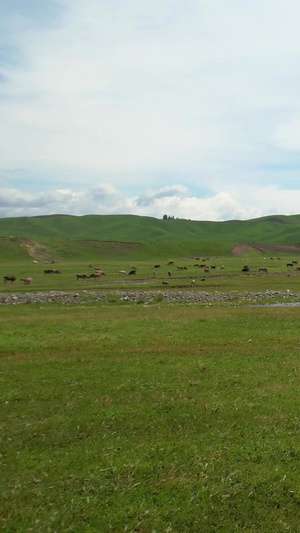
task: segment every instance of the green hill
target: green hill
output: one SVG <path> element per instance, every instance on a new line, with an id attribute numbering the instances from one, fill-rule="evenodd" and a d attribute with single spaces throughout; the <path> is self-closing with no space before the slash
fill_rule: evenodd
<path id="1" fill-rule="evenodd" d="M 232 241 L 271 243 L 281 242 L 290 243 L 300 243 L 300 215 L 284 216 L 272 216 L 244 221 L 234 221 L 218 222 L 196 221 L 178 219 L 172 220 L 162 220 L 154 218 L 131 215 L 89 215 L 80 217 L 65 215 L 52 215 L 35 217 L 6 218 L 0 219 L 0 236 L 8 236 L 38 238 L 83 239 L 125 241 L 129 242 L 154 241 L 190 241 L 195 240 L 203 242 L 228 242 Z"/>
<path id="2" fill-rule="evenodd" d="M 131 215 L 90 215 L 81 217 L 64 215 L 11 218 L 0 219 L 0 257 L 5 260 L 15 257 L 21 258 L 26 254 L 32 257 L 51 258 L 55 256 L 66 259 L 91 258 L 105 254 L 112 257 L 127 255 L 134 257 L 153 257 L 213 254 L 227 254 L 240 243 L 259 243 L 263 245 L 285 244 L 296 245 L 300 242 L 300 215 L 286 216 L 271 216 L 244 221 L 208 222 L 176 219 L 162 220 Z"/>

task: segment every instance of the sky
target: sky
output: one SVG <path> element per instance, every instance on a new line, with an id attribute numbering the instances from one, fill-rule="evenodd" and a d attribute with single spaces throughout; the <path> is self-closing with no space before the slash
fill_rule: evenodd
<path id="1" fill-rule="evenodd" d="M 277 214 L 300 214 L 300 3 L 296 0 L 135 0 L 0 0 L 0 217 L 33 216 L 52 214 L 132 214 L 161 218 L 165 215 L 194 220 L 242 220 Z"/>

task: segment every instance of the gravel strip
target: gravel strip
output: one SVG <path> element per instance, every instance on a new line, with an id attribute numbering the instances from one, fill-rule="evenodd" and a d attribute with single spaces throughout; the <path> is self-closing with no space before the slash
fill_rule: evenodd
<path id="1" fill-rule="evenodd" d="M 190 291 L 186 290 L 174 291 L 114 291 L 107 293 L 96 292 L 83 290 L 79 292 L 67 292 L 59 291 L 16 293 L 0 293 L 0 305 L 19 304 L 44 304 L 51 303 L 80 304 L 96 302 L 108 303 L 113 301 L 128 302 L 143 302 L 147 303 L 164 301 L 169 302 L 205 303 L 222 302 L 229 302 L 244 305 L 258 305 L 262 301 L 268 301 L 271 305 L 275 303 L 279 305 L 290 304 L 297 305 L 298 300 L 300 303 L 300 293 L 293 293 L 290 291 L 274 291 L 270 290 L 262 292 L 230 293 L 226 293 L 220 292 L 210 293 L 203 291 Z"/>

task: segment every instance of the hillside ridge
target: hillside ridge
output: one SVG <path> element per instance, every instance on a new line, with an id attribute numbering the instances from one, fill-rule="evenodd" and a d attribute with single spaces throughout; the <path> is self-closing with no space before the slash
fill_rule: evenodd
<path id="1" fill-rule="evenodd" d="M 231 220 L 222 222 L 218 221 L 197 221 L 181 219 L 169 219 L 165 220 L 149 217 L 133 215 L 93 215 L 77 216 L 65 215 L 48 215 L 32 217 L 0 218 L 0 236 L 7 236 L 34 238 L 82 239 L 127 242 L 158 241 L 191 241 L 196 240 L 200 242 L 257 242 L 273 244 L 278 242 L 296 244 L 300 242 L 300 215 L 276 215 L 243 221 Z"/>
<path id="2" fill-rule="evenodd" d="M 134 215 L 87 215 L 80 217 L 72 215 L 47 215 L 43 216 L 0 219 L 0 259 L 26 255 L 35 259 L 49 260 L 62 257 L 66 260 L 76 260 L 80 258 L 98 257 L 106 255 L 115 258 L 124 256 L 139 257 L 175 257 L 230 254 L 244 256 L 261 253 L 300 253 L 300 215 L 279 215 L 241 221 L 210 222 L 179 219 L 169 219 L 165 220 Z"/>

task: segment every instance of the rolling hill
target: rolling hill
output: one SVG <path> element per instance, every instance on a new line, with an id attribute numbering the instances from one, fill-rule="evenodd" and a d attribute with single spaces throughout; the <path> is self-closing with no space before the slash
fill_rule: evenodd
<path id="1" fill-rule="evenodd" d="M 177 219 L 160 220 L 155 218 L 130 215 L 89 215 L 80 217 L 65 215 L 51 215 L 34 217 L 6 218 L 0 219 L 0 258 L 7 260 L 27 256 L 47 259 L 55 256 L 67 260 L 97 257 L 104 254 L 111 257 L 126 255 L 133 257 L 154 257 L 212 254 L 228 254 L 240 244 L 246 243 L 256 253 L 278 249 L 284 245 L 283 250 L 297 252 L 300 241 L 300 215 L 284 216 L 271 216 L 243 221 L 212 222 Z"/>

